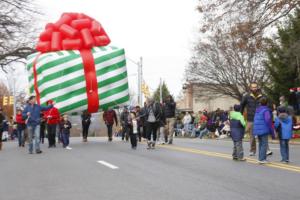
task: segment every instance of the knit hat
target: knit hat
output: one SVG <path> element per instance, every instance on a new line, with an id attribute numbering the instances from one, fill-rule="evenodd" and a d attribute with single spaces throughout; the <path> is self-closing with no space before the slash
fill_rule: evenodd
<path id="1" fill-rule="evenodd" d="M 55 102 L 53 100 L 49 100 L 45 103 L 48 105 L 51 105 Z"/>
<path id="2" fill-rule="evenodd" d="M 286 107 L 282 106 L 278 107 L 278 112 L 281 113 L 287 113 L 287 111 Z"/>
<path id="3" fill-rule="evenodd" d="M 235 104 L 234 107 L 234 111 L 238 111 L 237 112 L 241 111 L 241 106 L 239 104 Z"/>

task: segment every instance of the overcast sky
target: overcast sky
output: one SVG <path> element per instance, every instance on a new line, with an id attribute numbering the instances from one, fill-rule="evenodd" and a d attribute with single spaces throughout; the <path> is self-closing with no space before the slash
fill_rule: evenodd
<path id="1" fill-rule="evenodd" d="M 125 48 L 126 56 L 137 62 L 141 55 L 144 61 L 143 69 L 144 79 L 150 88 L 154 89 L 158 86 L 160 77 L 165 80 L 172 94 L 177 96 L 181 89 L 183 80 L 184 69 L 191 54 L 191 49 L 195 41 L 199 18 L 195 9 L 198 0 L 99 0 L 36 0 L 45 15 L 38 18 L 37 25 L 42 26 L 47 22 L 55 22 L 63 12 L 82 12 L 96 19 L 101 23 L 111 39 L 113 45 Z M 137 78 L 136 73 L 137 69 L 136 65 L 128 61 L 127 65 L 129 73 L 129 81 L 131 90 L 137 90 L 136 82 Z"/>

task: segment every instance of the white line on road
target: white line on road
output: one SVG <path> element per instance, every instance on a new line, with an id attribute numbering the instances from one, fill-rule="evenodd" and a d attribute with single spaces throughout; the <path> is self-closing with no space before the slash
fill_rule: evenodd
<path id="1" fill-rule="evenodd" d="M 120 168 L 116 166 L 104 161 L 97 161 L 98 163 L 103 165 L 112 169 L 118 169 Z"/>

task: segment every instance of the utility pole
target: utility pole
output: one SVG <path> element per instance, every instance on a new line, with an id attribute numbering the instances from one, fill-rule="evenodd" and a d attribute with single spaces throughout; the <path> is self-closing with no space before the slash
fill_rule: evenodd
<path id="1" fill-rule="evenodd" d="M 139 106 L 143 107 L 142 89 L 143 73 L 143 59 L 144 58 L 140 57 L 140 61 L 136 64 L 138 64 L 138 102 Z"/>

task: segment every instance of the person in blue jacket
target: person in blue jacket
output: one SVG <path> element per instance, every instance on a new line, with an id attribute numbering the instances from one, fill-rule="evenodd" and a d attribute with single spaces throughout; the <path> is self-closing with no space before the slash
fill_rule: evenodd
<path id="1" fill-rule="evenodd" d="M 54 106 L 52 105 L 46 106 L 46 107 L 36 104 L 36 98 L 35 96 L 31 96 L 28 101 L 28 103 L 22 113 L 23 118 L 26 119 L 25 122 L 27 126 L 28 130 L 29 144 L 29 153 L 32 154 L 34 149 L 33 146 L 33 138 L 35 141 L 35 152 L 38 154 L 42 153 L 41 149 L 40 151 L 40 121 L 41 123 L 40 115 L 41 111 L 45 111 L 50 109 Z"/>
<path id="2" fill-rule="evenodd" d="M 241 111 L 241 106 L 239 105 L 234 105 L 234 111 L 230 112 L 230 129 L 231 135 L 234 145 L 233 152 L 232 157 L 233 155 L 233 160 L 243 161 L 247 160 L 244 158 L 243 145 L 243 140 L 245 132 L 246 123 L 244 117 L 240 111 Z"/>
<path id="3" fill-rule="evenodd" d="M 287 109 L 284 107 L 279 107 L 278 110 L 278 115 L 275 119 L 275 126 L 280 142 L 280 150 L 282 159 L 281 162 L 289 163 L 289 140 L 292 138 L 293 122 L 292 118 L 288 113 Z"/>
<path id="4" fill-rule="evenodd" d="M 272 110 L 267 106 L 268 102 L 267 98 L 263 97 L 260 101 L 260 105 L 256 110 L 254 118 L 253 131 L 254 136 L 257 136 L 259 141 L 259 154 L 258 159 L 260 164 L 264 164 L 268 163 L 267 158 L 268 138 L 271 134 L 273 139 L 274 137 L 274 130 L 272 124 Z"/>

